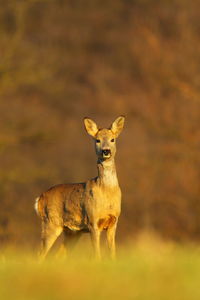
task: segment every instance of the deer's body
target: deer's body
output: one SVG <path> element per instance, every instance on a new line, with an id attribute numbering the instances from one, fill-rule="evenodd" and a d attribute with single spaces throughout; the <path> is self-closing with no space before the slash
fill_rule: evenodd
<path id="1" fill-rule="evenodd" d="M 107 230 L 107 238 L 112 257 L 115 257 L 115 233 L 118 219 L 121 209 L 121 191 L 119 186 L 114 162 L 115 146 L 115 138 L 118 132 L 113 129 L 102 129 L 98 130 L 95 123 L 89 119 L 85 119 L 86 131 L 96 139 L 96 150 L 98 158 L 97 166 L 98 170 L 98 176 L 84 183 L 68 184 L 63 184 L 57 185 L 44 192 L 40 197 L 36 199 L 36 210 L 42 221 L 42 241 L 41 256 L 44 257 L 47 253 L 58 236 L 64 231 L 66 235 L 79 235 L 77 233 L 90 232 L 95 251 L 97 257 L 100 257 L 100 234 L 103 230 Z M 124 117 L 119 117 L 115 122 L 118 120 L 124 121 Z M 117 128 L 121 131 L 123 123 L 119 129 L 119 123 Z"/>

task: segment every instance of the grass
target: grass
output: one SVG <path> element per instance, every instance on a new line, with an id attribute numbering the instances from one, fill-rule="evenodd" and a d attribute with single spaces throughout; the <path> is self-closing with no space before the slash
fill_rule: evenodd
<path id="1" fill-rule="evenodd" d="M 40 264 L 29 254 L 11 254 L 1 257 L 0 266 L 0 299 L 30 300 L 77 299 L 128 299 L 149 300 L 153 299 L 166 300 L 172 299 L 177 300 L 191 300 L 200 299 L 199 278 L 200 280 L 200 250 L 198 247 L 186 246 L 179 246 L 154 240 L 142 239 L 134 245 L 130 245 L 119 250 L 118 258 L 115 262 L 105 259 L 100 262 L 96 262 L 84 255 L 80 256 L 80 247 L 70 259 L 57 259 L 51 255 L 44 263 Z"/>

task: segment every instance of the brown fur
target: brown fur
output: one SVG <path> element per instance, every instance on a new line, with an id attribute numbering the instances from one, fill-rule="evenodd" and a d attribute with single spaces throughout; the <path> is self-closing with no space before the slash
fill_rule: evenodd
<path id="1" fill-rule="evenodd" d="M 99 219 L 98 224 L 99 229 L 101 230 L 105 230 L 114 225 L 116 221 L 116 217 L 112 215 L 107 216 L 105 219 Z"/>
<path id="2" fill-rule="evenodd" d="M 118 183 L 114 161 L 114 157 L 116 150 L 115 139 L 119 134 L 123 127 L 124 118 L 120 117 L 112 124 L 111 129 L 103 129 L 99 130 L 94 122 L 89 119 L 85 120 L 86 131 L 96 139 L 96 151 L 98 158 L 98 176 L 84 183 L 68 184 L 62 184 L 52 187 L 41 195 L 36 201 L 36 206 L 37 212 L 42 221 L 42 236 L 41 257 L 45 257 L 54 242 L 64 229 L 65 232 L 73 231 L 73 235 L 83 232 L 90 232 L 95 251 L 97 257 L 100 257 L 100 234 L 102 230 L 106 230 L 108 243 L 113 258 L 115 254 L 115 233 L 118 219 L 121 209 L 121 192 Z M 110 152 L 104 154 L 104 149 L 109 149 Z"/>

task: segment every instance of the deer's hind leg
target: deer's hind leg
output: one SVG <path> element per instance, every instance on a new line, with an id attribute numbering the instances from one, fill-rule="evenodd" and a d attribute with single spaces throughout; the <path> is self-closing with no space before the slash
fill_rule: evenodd
<path id="1" fill-rule="evenodd" d="M 57 226 L 49 222 L 42 221 L 42 237 L 40 253 L 40 260 L 42 260 L 44 259 L 54 243 L 60 234 L 62 233 L 63 229 L 61 226 Z"/>
<path id="2" fill-rule="evenodd" d="M 80 238 L 82 234 L 82 232 L 80 231 L 73 231 L 69 229 L 66 227 L 64 227 L 63 230 L 63 242 L 59 251 L 62 255 L 68 256 L 68 255 L 73 249 Z"/>

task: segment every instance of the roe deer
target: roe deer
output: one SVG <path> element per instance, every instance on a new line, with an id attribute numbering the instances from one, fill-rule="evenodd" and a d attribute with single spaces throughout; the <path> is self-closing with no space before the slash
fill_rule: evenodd
<path id="1" fill-rule="evenodd" d="M 103 230 L 107 230 L 107 241 L 112 259 L 115 257 L 115 234 L 119 215 L 121 208 L 121 191 L 118 182 L 115 166 L 114 158 L 116 151 L 116 140 L 123 128 L 125 118 L 120 115 L 112 124 L 109 129 L 99 129 L 94 121 L 88 118 L 83 119 L 87 133 L 92 136 L 95 142 L 95 147 L 98 160 L 97 161 L 98 175 L 96 178 L 89 180 L 84 183 L 66 184 L 60 184 L 52 187 L 36 199 L 35 207 L 37 214 L 41 217 L 42 223 L 42 241 L 40 257 L 44 258 L 59 235 L 64 232 L 66 238 L 69 236 L 79 236 L 79 233 L 88 232 L 90 233 L 96 257 L 101 258 L 100 247 L 100 235 Z"/>

